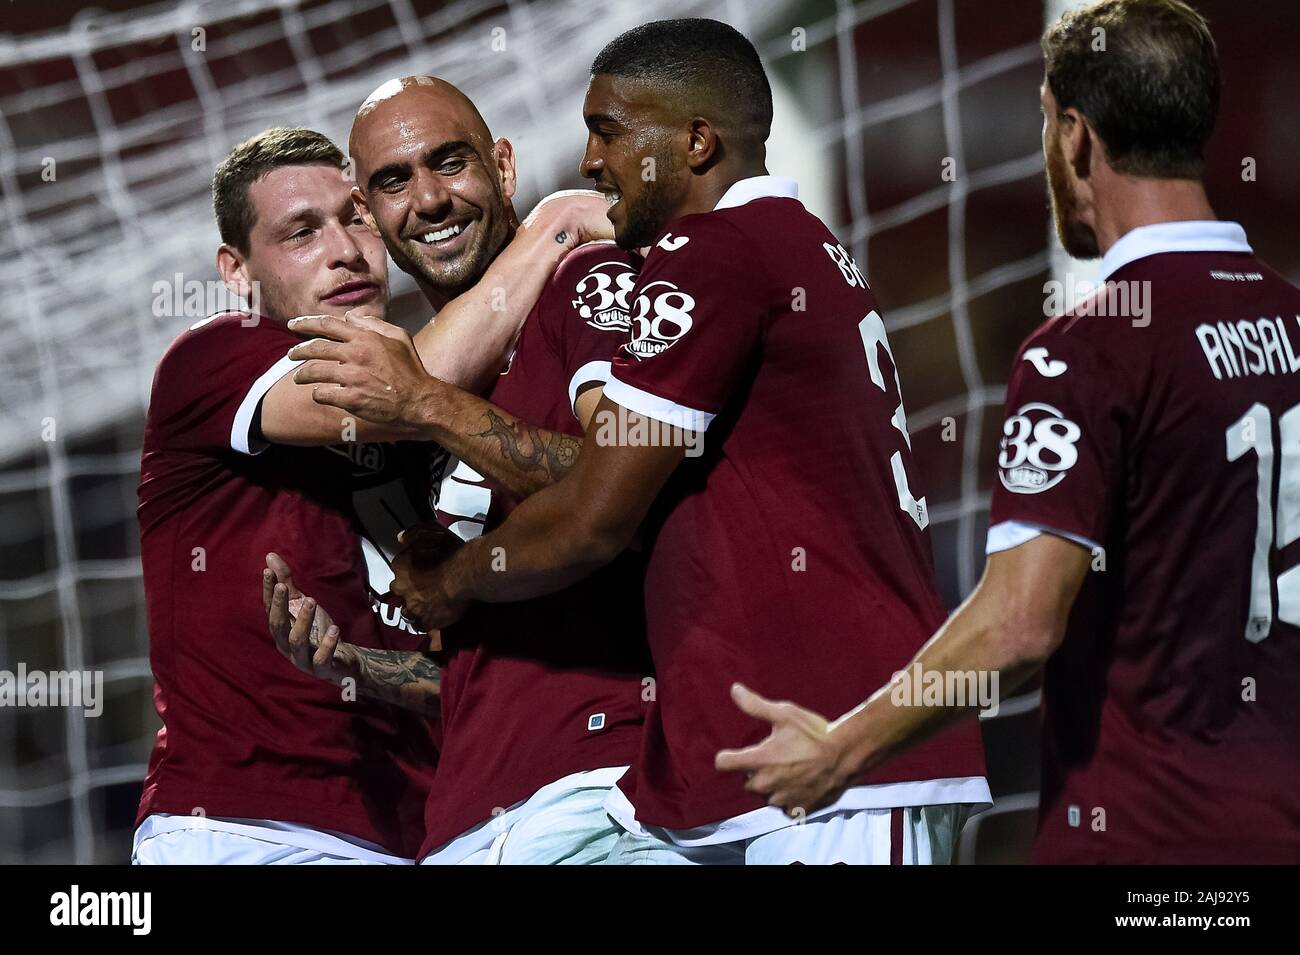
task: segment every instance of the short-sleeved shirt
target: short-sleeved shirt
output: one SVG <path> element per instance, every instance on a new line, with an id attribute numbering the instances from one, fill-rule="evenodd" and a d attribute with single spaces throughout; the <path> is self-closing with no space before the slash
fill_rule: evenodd
<path id="1" fill-rule="evenodd" d="M 443 631 L 442 711 L 445 735 L 440 767 L 429 801 L 425 853 L 438 848 L 551 783 L 572 774 L 628 766 L 639 747 L 646 690 L 652 670 L 645 640 L 641 591 L 644 563 L 640 553 L 628 552 L 595 575 L 559 593 L 516 603 L 476 604 L 461 622 Z M 583 433 L 572 406 L 583 389 L 605 383 L 611 359 L 628 335 L 627 301 L 639 260 L 610 243 L 591 243 L 567 255 L 524 323 L 515 351 L 489 396 L 491 402 L 530 425 L 580 438 Z M 439 520 L 468 540 L 501 524 L 513 507 L 508 499 L 493 493 L 466 463 L 452 461 L 438 500 Z"/>
<path id="2" fill-rule="evenodd" d="M 643 416 L 703 434 L 699 453 L 685 458 L 658 499 L 646 526 L 651 545 L 645 592 L 648 634 L 659 683 L 638 762 L 619 784 L 641 824 L 682 831 L 734 820 L 700 839 L 733 839 L 789 823 L 761 797 L 745 791 L 743 775 L 714 770 L 717 750 L 758 743 L 771 727 L 739 711 L 728 690 L 738 680 L 771 699 L 790 700 L 833 719 L 851 708 L 905 665 L 946 616 L 934 586 L 926 504 L 910 449 L 899 384 L 879 307 L 861 272 L 830 231 L 797 200 L 793 181 L 760 176 L 734 184 L 713 212 L 679 217 L 657 237 L 634 288 L 631 339 L 615 361 L 605 397 Z M 978 728 L 970 722 L 945 732 L 878 770 L 855 777 L 840 806 L 859 808 L 987 800 Z"/>
<path id="3" fill-rule="evenodd" d="M 286 354 L 300 339 L 279 323 L 257 315 L 227 312 L 199 323 L 173 341 L 157 367 L 146 425 L 138 496 L 155 706 L 163 723 L 151 756 L 138 818 L 157 813 L 274 820 L 330 830 L 376 844 L 401 857 L 413 857 L 422 841 L 424 804 L 437 760 L 437 722 L 364 697 L 346 700 L 344 690 L 301 673 L 280 655 L 269 635 L 260 593 L 266 553 L 279 553 L 293 569 L 296 585 L 330 612 L 349 641 L 368 648 L 423 649 L 428 640 L 379 598 L 388 592 L 397 530 L 433 516 L 431 491 L 446 455 L 430 445 L 410 443 L 298 447 L 266 444 L 258 427 L 261 400 L 295 364 Z"/>
<path id="4" fill-rule="evenodd" d="M 1022 344 L 1010 381 L 992 505 L 989 551 L 1004 550 L 1047 530 L 1092 549 L 1092 568 L 1074 606 L 1062 645 L 1047 664 L 1044 683 L 1042 796 L 1035 859 L 1046 862 L 1225 862 L 1300 861 L 1300 583 L 1300 336 L 1300 291 L 1254 257 L 1240 226 L 1224 222 L 1184 222 L 1142 227 L 1121 238 L 1102 260 L 1100 287 L 1071 312 L 1049 321 Z"/>

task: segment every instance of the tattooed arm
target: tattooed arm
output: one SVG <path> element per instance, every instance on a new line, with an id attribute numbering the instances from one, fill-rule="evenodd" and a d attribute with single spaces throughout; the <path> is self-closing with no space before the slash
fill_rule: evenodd
<path id="1" fill-rule="evenodd" d="M 535 426 L 480 398 L 434 380 L 434 387 L 440 394 L 429 402 L 435 410 L 426 419 L 429 423 L 428 436 L 480 473 L 492 488 L 521 500 L 563 478 L 577 462 L 583 445 L 583 439 Z M 583 392 L 576 401 L 579 420 L 585 426 L 603 390 L 600 386 L 594 386 Z"/>
<path id="2" fill-rule="evenodd" d="M 440 670 L 427 654 L 417 651 L 383 650 L 361 647 L 338 641 L 334 654 L 348 650 L 356 656 L 357 688 L 359 693 L 408 709 L 434 716 L 439 712 Z M 322 638 L 317 654 L 327 649 Z M 337 638 L 338 629 L 335 625 L 334 630 Z"/>
<path id="3" fill-rule="evenodd" d="M 296 346 L 290 356 L 306 361 L 293 376 L 296 383 L 313 385 L 315 402 L 331 405 L 412 439 L 435 441 L 480 473 L 494 489 L 522 499 L 562 479 L 577 461 L 583 440 L 526 423 L 489 402 L 426 373 L 410 337 L 396 327 L 360 315 L 342 321 L 335 319 L 296 319 L 293 329 L 332 336 L 332 341 L 319 339 Z M 594 384 L 578 395 L 574 406 L 584 431 L 604 389 Z"/>
<path id="4" fill-rule="evenodd" d="M 286 564 L 277 556 L 268 554 L 268 568 L 263 571 L 262 591 L 270 632 L 279 651 L 302 672 L 342 687 L 350 679 L 358 694 L 432 716 L 439 713 L 440 673 L 432 659 L 424 652 L 366 648 L 342 641 L 339 628 L 313 598 L 301 594 L 294 586 Z"/>

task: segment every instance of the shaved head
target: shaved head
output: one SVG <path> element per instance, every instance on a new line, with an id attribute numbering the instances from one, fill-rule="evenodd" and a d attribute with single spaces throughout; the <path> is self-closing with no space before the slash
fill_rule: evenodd
<path id="1" fill-rule="evenodd" d="M 356 174 L 355 200 L 368 224 L 380 235 L 397 265 L 415 278 L 431 301 L 446 300 L 475 284 L 518 225 L 511 201 L 515 190 L 514 150 L 506 139 L 495 140 L 473 101 L 452 84 L 432 76 L 410 76 L 387 81 L 370 94 L 358 109 L 348 143 Z"/>
<path id="2" fill-rule="evenodd" d="M 702 17 L 649 22 L 627 31 L 608 43 L 592 63 L 591 74 L 613 76 L 635 81 L 671 111 L 667 116 L 680 123 L 695 115 L 706 116 L 714 126 L 727 131 L 730 139 L 761 155 L 770 131 L 773 113 L 771 88 L 757 51 L 747 38 L 727 24 Z"/>
<path id="3" fill-rule="evenodd" d="M 349 140 L 349 152 L 358 167 L 358 181 L 367 141 L 366 132 L 377 124 L 408 122 L 412 114 L 434 114 L 443 118 L 462 133 L 465 141 L 472 143 L 485 157 L 492 151 L 493 139 L 489 128 L 472 100 L 453 84 L 435 77 L 420 75 L 392 79 L 382 84 L 367 97 L 356 112 Z"/>

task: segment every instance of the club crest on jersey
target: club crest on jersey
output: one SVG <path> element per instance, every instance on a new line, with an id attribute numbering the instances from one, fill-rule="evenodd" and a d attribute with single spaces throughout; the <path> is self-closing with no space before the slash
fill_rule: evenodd
<path id="1" fill-rule="evenodd" d="M 1078 459 L 1077 443 L 1082 429 L 1053 406 L 1039 402 L 1030 402 L 1022 407 L 1004 423 L 998 462 L 1000 479 L 1004 487 L 1012 493 L 1031 494 L 1045 491 L 1061 482 Z"/>
<path id="2" fill-rule="evenodd" d="M 696 303 L 694 297 L 667 280 L 657 280 L 646 285 L 636 299 L 631 316 L 631 340 L 623 346 L 627 353 L 639 360 L 652 357 L 672 346 L 689 332 L 693 324 L 691 312 Z"/>
<path id="3" fill-rule="evenodd" d="M 571 303 L 580 316 L 591 326 L 600 330 L 614 330 L 625 331 L 629 329 L 629 299 L 635 284 L 637 274 L 633 267 L 623 262 L 612 261 L 601 263 L 590 270 L 575 286 L 576 297 Z"/>

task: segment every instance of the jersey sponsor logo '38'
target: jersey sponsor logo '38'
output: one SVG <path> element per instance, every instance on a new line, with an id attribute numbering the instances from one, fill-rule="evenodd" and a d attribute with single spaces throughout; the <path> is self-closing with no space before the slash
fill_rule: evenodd
<path id="1" fill-rule="evenodd" d="M 1040 493 L 1061 482 L 1078 459 L 1076 444 L 1081 434 L 1081 428 L 1050 404 L 1031 402 L 1021 407 L 1017 413 L 1006 420 L 1000 445 L 999 463 L 999 477 L 1004 487 L 1013 493 L 1026 494 Z"/>
<path id="2" fill-rule="evenodd" d="M 629 354 L 638 360 L 654 356 L 670 347 L 687 334 L 693 325 L 691 313 L 696 303 L 695 298 L 667 280 L 657 280 L 646 285 L 634 304 L 631 319 L 632 340 L 623 346 Z"/>
<path id="3" fill-rule="evenodd" d="M 592 268 L 577 284 L 575 290 L 576 297 L 572 303 L 580 316 L 586 320 L 588 325 L 601 330 L 618 330 L 625 331 L 629 329 L 629 297 L 634 287 L 637 275 L 635 270 L 629 264 L 621 262 L 604 262 Z"/>

